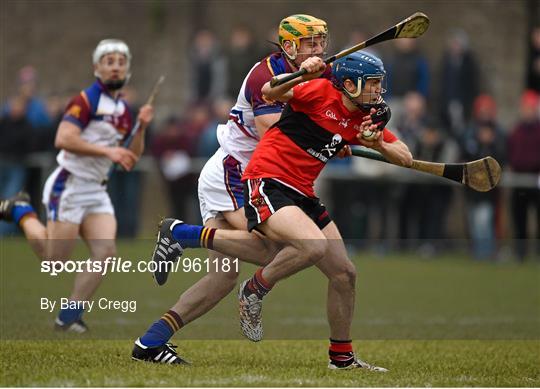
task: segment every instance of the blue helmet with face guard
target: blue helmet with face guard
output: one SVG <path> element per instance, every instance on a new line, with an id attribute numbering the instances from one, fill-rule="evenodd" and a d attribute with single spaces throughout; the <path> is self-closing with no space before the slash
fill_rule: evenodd
<path id="1" fill-rule="evenodd" d="M 356 104 L 355 99 L 361 95 L 363 88 L 369 79 L 379 79 L 383 80 L 386 74 L 382 60 L 372 54 L 363 51 L 359 51 L 343 57 L 335 61 L 332 65 L 332 81 L 337 88 L 341 90 Z M 344 82 L 348 79 L 351 80 L 358 89 L 353 93 L 349 92 L 344 86 Z M 361 105 L 370 106 L 374 104 L 367 103 Z M 380 93 L 385 93 L 384 88 Z M 382 98 L 375 104 L 379 104 Z"/>

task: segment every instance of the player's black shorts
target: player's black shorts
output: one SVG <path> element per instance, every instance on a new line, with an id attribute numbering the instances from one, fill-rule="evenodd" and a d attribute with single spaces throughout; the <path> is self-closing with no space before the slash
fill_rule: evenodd
<path id="1" fill-rule="evenodd" d="M 307 197 L 292 189 L 272 179 L 263 178 L 259 179 L 246 180 L 244 183 L 244 206 L 246 218 L 248 219 L 248 230 L 251 231 L 267 219 L 281 208 L 288 206 L 295 205 L 302 209 L 307 216 L 311 218 L 314 222 L 321 230 L 332 221 L 324 205 L 321 204 L 318 198 L 313 198 Z"/>

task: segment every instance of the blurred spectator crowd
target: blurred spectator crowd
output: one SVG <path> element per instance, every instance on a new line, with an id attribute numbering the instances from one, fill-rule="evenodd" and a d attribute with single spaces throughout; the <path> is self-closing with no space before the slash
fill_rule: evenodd
<path id="1" fill-rule="evenodd" d="M 493 80 L 482 80 L 479 60 L 471 48 L 469 36 L 462 30 L 450 31 L 438 65 L 429 62 L 415 40 L 397 40 L 388 54 L 374 52 L 382 57 L 388 73 L 386 99 L 393 110 L 389 126 L 409 146 L 415 159 L 449 163 L 474 160 L 490 155 L 499 161 L 503 170 L 540 176 L 540 26 L 531 30 L 525 80 L 514 80 L 522 95 L 515 107 L 520 119 L 507 129 L 501 125 L 496 101 L 491 93 Z M 270 43 L 276 41 L 275 32 L 270 32 L 264 48 L 247 27 L 239 26 L 232 30 L 224 47 L 213 31 L 206 29 L 196 32 L 189 55 L 190 98 L 184 109 L 152 125 L 147 141 L 146 154 L 155 158 L 170 200 L 170 213 L 190 222 L 199 222 L 197 191 L 198 165 L 194 162 L 207 160 L 217 150 L 216 125 L 226 122 L 246 74 L 257 61 L 277 48 Z M 362 249 L 370 239 L 378 239 L 382 251 L 391 248 L 388 237 L 394 238 L 397 248 L 429 256 L 447 247 L 449 211 L 458 191 L 440 180 L 411 181 L 397 184 L 387 179 L 365 179 L 357 175 L 353 181 L 329 175 L 329 204 L 334 218 L 346 239 L 356 238 L 350 246 Z M 55 132 L 67 101 L 78 90 L 68 91 L 42 99 L 38 93 L 38 73 L 32 66 L 25 66 L 17 74 L 17 93 L 7 99 L 1 108 L 0 133 L 0 198 L 11 196 L 23 187 L 27 188 L 38 207 L 41 197 L 41 182 L 32 163 L 20 163 L 42 153 L 54 153 Z M 515 256 L 522 261 L 528 255 L 540 256 L 540 182 L 536 185 L 512 185 L 506 194 L 501 187 L 485 194 L 464 189 L 466 237 L 474 258 L 496 260 L 508 224 Z M 137 235 L 142 181 L 141 172 L 116 175 L 109 187 L 119 221 L 119 235 L 128 237 Z M 352 159 L 333 161 L 332 169 L 384 172 L 380 162 Z M 134 90 L 127 86 L 124 97 L 136 108 L 140 103 Z M 366 39 L 360 30 L 350 35 L 351 44 Z M 14 230 L 12 226 L 0 224 L 0 236 Z M 503 217 L 506 208 L 510 221 Z"/>

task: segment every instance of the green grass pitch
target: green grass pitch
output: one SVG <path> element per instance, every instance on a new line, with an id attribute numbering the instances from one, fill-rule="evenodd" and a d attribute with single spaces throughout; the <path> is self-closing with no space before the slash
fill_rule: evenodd
<path id="1" fill-rule="evenodd" d="M 353 258 L 358 270 L 356 313 L 353 327 L 354 347 L 362 359 L 391 369 L 387 374 L 358 371 L 333 372 L 326 368 L 328 328 L 325 317 L 326 282 L 316 269 L 309 269 L 284 281 L 266 298 L 263 313 L 265 340 L 256 345 L 240 337 L 235 297 L 232 293 L 210 313 L 181 330 L 173 339 L 182 355 L 194 364 L 190 367 L 154 365 L 130 361 L 132 341 L 176 301 L 181 293 L 203 274 L 190 273 L 172 273 L 166 286 L 157 287 L 148 273 L 112 274 L 105 279 L 95 298 L 137 301 L 137 312 L 95 310 L 84 316 L 92 332 L 83 336 L 53 333 L 54 314 L 40 310 L 40 297 L 58 299 L 68 294 L 74 276 L 68 273 L 53 277 L 39 272 L 39 265 L 23 239 L 0 240 L 0 386 L 383 386 L 540 386 L 540 268 L 538 264 L 493 264 L 473 262 L 465 258 L 445 256 L 431 260 L 421 260 L 404 254 L 378 259 L 364 253 Z M 130 259 L 147 259 L 153 242 L 140 240 L 119 242 L 119 256 Z M 243 264 L 241 278 L 253 273 L 254 267 Z M 186 256 L 203 256 L 203 251 L 187 251 Z M 86 258 L 86 250 L 80 249 L 80 258 Z"/>

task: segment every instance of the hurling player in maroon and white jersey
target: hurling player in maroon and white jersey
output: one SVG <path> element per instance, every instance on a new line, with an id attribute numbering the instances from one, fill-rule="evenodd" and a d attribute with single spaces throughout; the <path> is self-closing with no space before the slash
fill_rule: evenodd
<path id="1" fill-rule="evenodd" d="M 99 42 L 92 56 L 96 81 L 71 99 L 57 130 L 55 144 L 60 151 L 57 157 L 58 166 L 49 177 L 43 190 L 43 202 L 47 211 L 47 221 L 46 226 L 40 221 L 30 203 L 28 194 L 22 192 L 13 198 L 0 201 L 0 219 L 12 221 L 19 225 L 39 259 L 61 261 L 69 259 L 80 236 L 88 246 L 93 262 L 100 262 L 115 255 L 116 249 L 115 243 L 117 223 L 104 180 L 112 164 L 117 162 L 126 170 L 131 170 L 144 150 L 144 132 L 153 117 L 153 108 L 149 105 L 142 106 L 137 117 L 141 125 L 129 148 L 119 147 L 119 142 L 129 134 L 134 122 L 133 114 L 119 92 L 130 76 L 131 53 L 125 42 L 115 39 L 106 39 Z M 88 329 L 82 318 L 85 308 L 101 282 L 103 272 L 93 271 L 95 263 L 90 270 L 84 267 L 76 275 L 73 288 L 68 301 L 61 309 L 55 323 L 55 329 L 83 333 Z"/>

